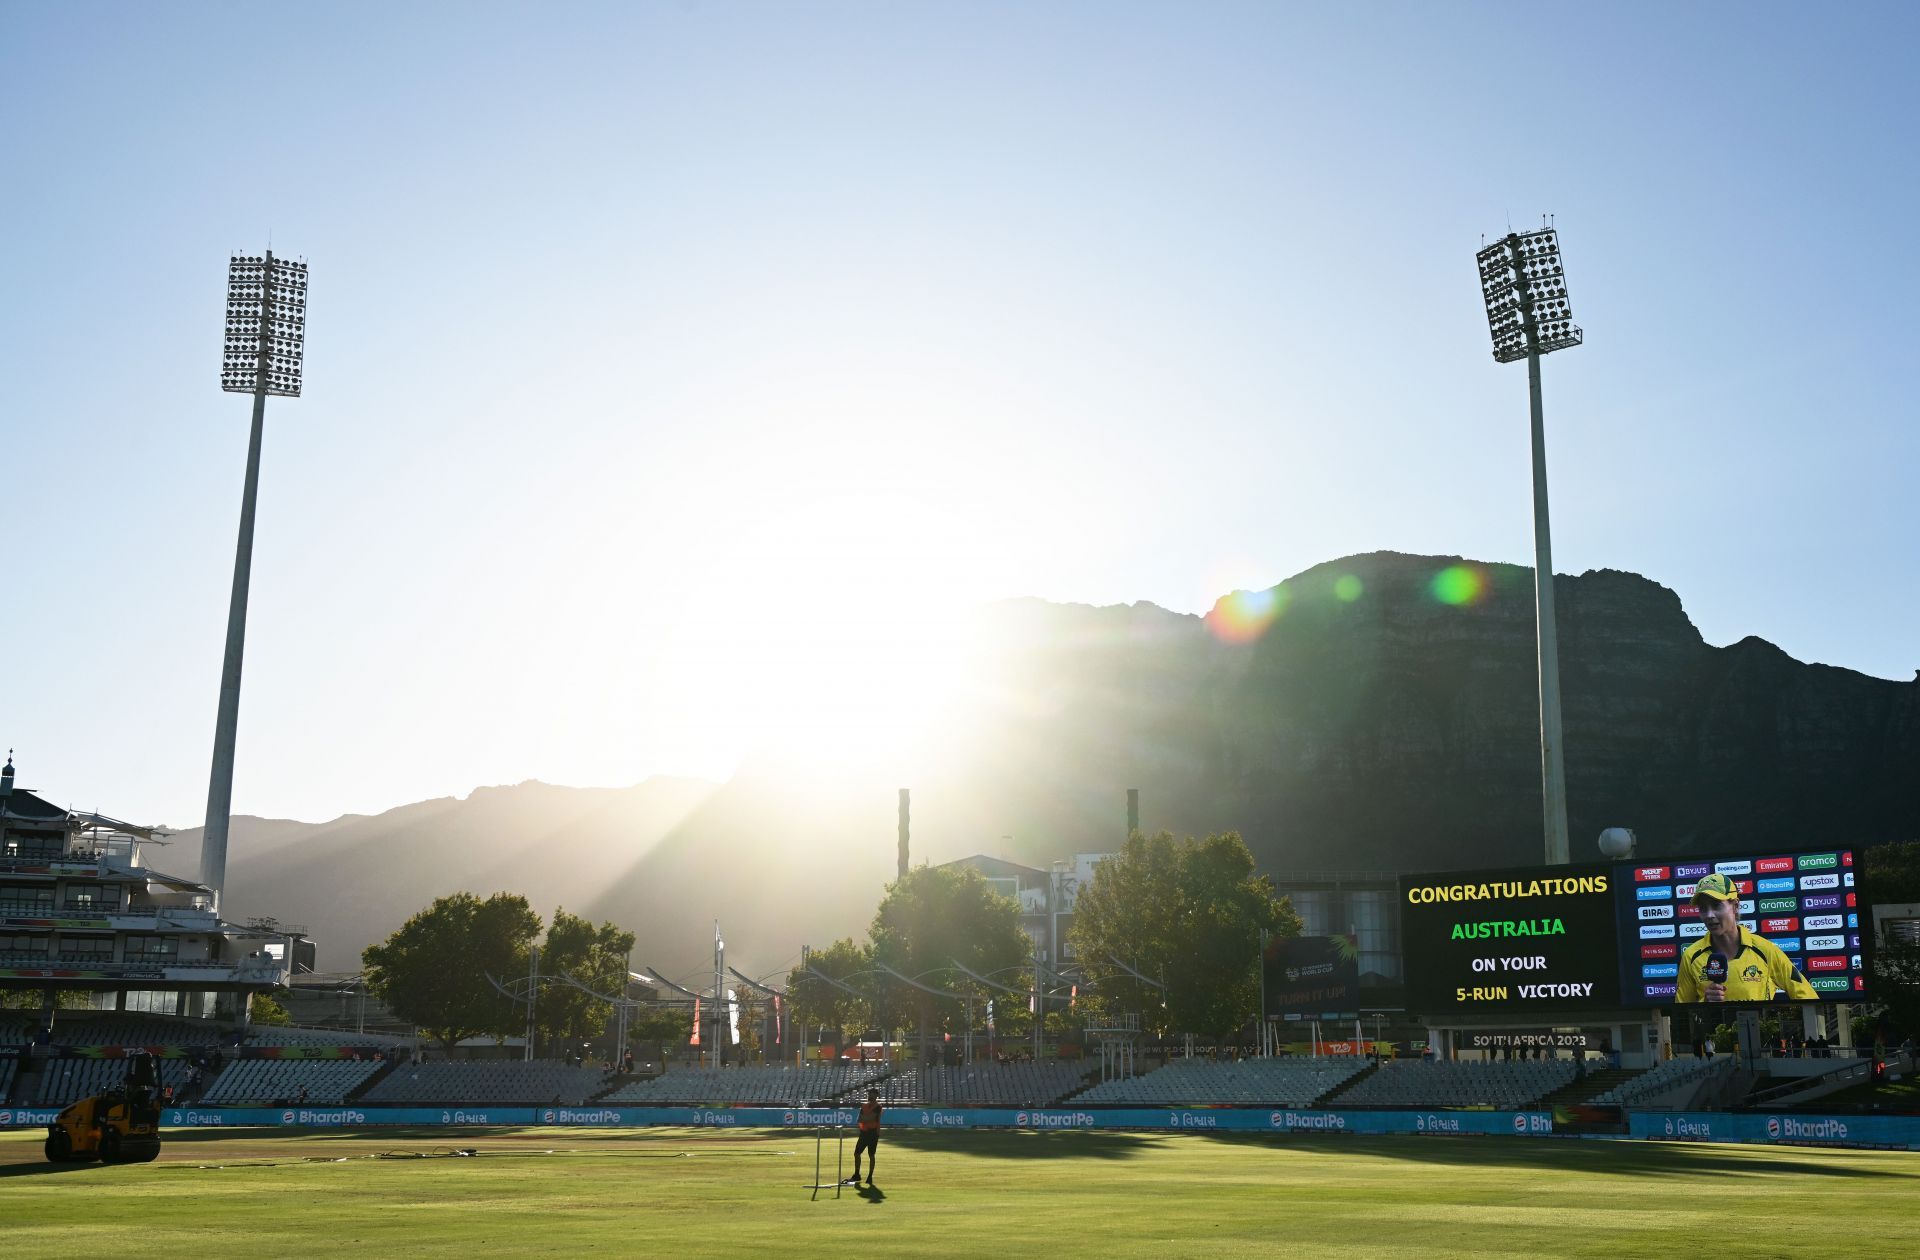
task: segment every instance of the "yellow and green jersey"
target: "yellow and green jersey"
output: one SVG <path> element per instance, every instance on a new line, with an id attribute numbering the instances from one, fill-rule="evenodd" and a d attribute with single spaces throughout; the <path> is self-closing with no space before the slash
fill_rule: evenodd
<path id="1" fill-rule="evenodd" d="M 1778 991 L 1791 1000 L 1815 999 L 1819 996 L 1789 956 L 1771 942 L 1741 926 L 1739 953 L 1728 958 L 1727 978 L 1724 982 L 1726 1001 L 1773 1001 Z M 1714 947 L 1710 937 L 1702 937 L 1684 950 L 1679 966 L 1676 999 L 1679 1003 L 1702 1003 L 1706 986 L 1705 972 Z"/>

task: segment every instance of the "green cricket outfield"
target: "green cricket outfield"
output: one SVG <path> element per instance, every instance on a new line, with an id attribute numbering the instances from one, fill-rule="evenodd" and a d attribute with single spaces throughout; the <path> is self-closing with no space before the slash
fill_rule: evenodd
<path id="1" fill-rule="evenodd" d="M 173 1132 L 155 1164 L 51 1166 L 40 1160 L 40 1131 L 0 1134 L 0 1238 L 9 1257 L 401 1256 L 452 1257 L 627 1255 L 902 1257 L 1008 1255 L 1050 1259 L 1197 1256 L 1427 1257 L 1659 1255 L 1734 1229 L 1749 1255 L 1920 1255 L 1920 1153 L 1484 1137 L 1197 1136 L 1159 1133 L 887 1132 L 873 1190 L 811 1193 L 816 1144 L 810 1131 L 580 1130 L 203 1130 Z M 823 1179 L 832 1181 L 835 1148 L 827 1141 Z M 438 1155 L 458 1146 L 476 1148 L 473 1158 Z"/>

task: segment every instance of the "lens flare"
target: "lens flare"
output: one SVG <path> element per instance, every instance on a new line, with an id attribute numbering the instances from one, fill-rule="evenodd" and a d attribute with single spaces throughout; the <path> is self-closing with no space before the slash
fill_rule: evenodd
<path id="1" fill-rule="evenodd" d="M 1291 595 L 1285 585 L 1266 590 L 1256 591 L 1235 591 L 1219 600 L 1205 618 L 1206 624 L 1220 641 L 1232 644 L 1249 644 L 1259 639 L 1275 618 L 1281 615 Z"/>
<path id="2" fill-rule="evenodd" d="M 1451 606 L 1461 606 L 1477 603 L 1485 596 L 1487 589 L 1486 575 L 1476 568 L 1463 565 L 1454 565 L 1437 572 L 1430 583 L 1430 590 L 1435 600 Z"/>
<path id="3" fill-rule="evenodd" d="M 1335 596 L 1340 602 L 1350 603 L 1359 599 L 1364 592 L 1364 585 L 1359 577 L 1350 574 L 1339 577 L 1334 583 L 1333 590 Z"/>

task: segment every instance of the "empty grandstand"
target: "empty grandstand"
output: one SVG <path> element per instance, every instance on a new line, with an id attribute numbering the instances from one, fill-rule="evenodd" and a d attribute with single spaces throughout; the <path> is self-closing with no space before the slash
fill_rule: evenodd
<path id="1" fill-rule="evenodd" d="M 1667 1061 L 1591 1099 L 1596 1104 L 1631 1106 L 1678 1106 L 1690 1099 L 1701 1084 L 1711 1078 L 1731 1073 L 1735 1062 L 1731 1055 L 1715 1058 L 1684 1058 Z"/>
<path id="2" fill-rule="evenodd" d="M 120 1086 L 125 1079 L 128 1065 L 126 1058 L 111 1058 L 60 1058 L 46 1061 L 37 1077 L 21 1084 L 31 1089 L 31 1097 L 18 1099 L 24 1105 L 61 1106 Z M 156 1060 L 161 1087 L 178 1091 L 186 1085 L 191 1066 L 187 1060 L 174 1058 Z"/>
<path id="3" fill-rule="evenodd" d="M 1574 1080 L 1579 1072 L 1573 1062 L 1566 1060 L 1541 1060 L 1492 1062 L 1393 1060 L 1340 1093 L 1331 1101 L 1340 1106 L 1424 1107 L 1520 1107 L 1529 1105 Z"/>
<path id="4" fill-rule="evenodd" d="M 68 1047 L 91 1046 L 128 1047 L 169 1046 L 209 1046 L 234 1041 L 234 1034 L 219 1024 L 206 1020 L 113 1012 L 60 1010 L 54 1013 L 51 1028 L 46 1039 L 49 1044 Z M 0 1045 L 28 1045 L 39 1039 L 45 1017 L 40 1013 L 15 1012 L 0 1017 Z"/>
<path id="5" fill-rule="evenodd" d="M 1297 1058 L 1297 1057 L 1233 1060 L 1179 1059 L 1142 1076 L 1106 1081 L 1078 1096 L 1076 1102 L 1163 1105 L 1234 1104 L 1269 1106 L 1308 1106 L 1371 1066 L 1369 1060 L 1352 1057 Z"/>
<path id="6" fill-rule="evenodd" d="M 478 1061 L 437 1061 L 400 1066 L 373 1086 L 359 1101 L 371 1104 L 465 1104 L 479 1102 L 501 1105 L 581 1104 L 608 1088 L 608 1076 L 599 1069 L 570 1066 L 554 1060 L 516 1061 Z"/>
<path id="7" fill-rule="evenodd" d="M 395 1048 L 412 1045 L 411 1039 L 376 1033 L 320 1029 L 255 1025 L 248 1029 L 244 1044 L 254 1047 L 352 1047 Z"/>
<path id="8" fill-rule="evenodd" d="M 196 1101 L 204 1104 L 251 1105 L 284 1105 L 290 1103 L 338 1104 L 347 1101 L 352 1092 L 387 1066 L 380 1060 L 310 1060 L 246 1059 L 229 1063 L 204 1090 Z"/>
<path id="9" fill-rule="evenodd" d="M 875 1085 L 883 1104 L 986 1105 L 1046 1106 L 1080 1089 L 1084 1080 L 1084 1068 L 1076 1062 L 978 1063 L 972 1065 L 923 1067 L 887 1078 Z"/>
<path id="10" fill-rule="evenodd" d="M 874 1086 L 891 1070 L 885 1063 L 805 1066 L 753 1066 L 677 1069 L 647 1080 L 629 1082 L 597 1101 L 630 1104 L 710 1104 L 733 1103 L 784 1106 L 811 1105 L 835 1101 L 842 1095 Z"/>

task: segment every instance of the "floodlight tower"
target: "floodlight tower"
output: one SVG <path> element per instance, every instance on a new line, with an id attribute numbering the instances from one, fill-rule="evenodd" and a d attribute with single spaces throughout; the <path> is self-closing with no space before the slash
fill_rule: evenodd
<path id="1" fill-rule="evenodd" d="M 1542 403 L 1540 363 L 1542 355 L 1583 343 L 1582 330 L 1573 324 L 1556 231 L 1547 226 L 1530 232 L 1509 234 L 1478 252 L 1477 257 L 1495 359 L 1503 364 L 1526 358 L 1529 376 L 1536 575 L 1536 614 L 1546 863 L 1563 865 L 1570 861 L 1562 747 L 1562 734 Z"/>
<path id="2" fill-rule="evenodd" d="M 279 259 L 268 250 L 263 256 L 233 255 L 230 265 L 221 385 L 223 391 L 253 395 L 252 419 L 222 675 L 201 860 L 201 881 L 214 889 L 216 909 L 224 882 L 242 665 L 265 406 L 268 396 L 296 397 L 300 395 L 308 280 L 306 263 Z"/>

